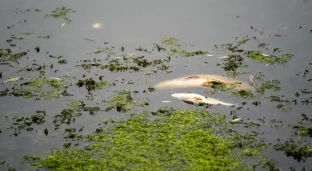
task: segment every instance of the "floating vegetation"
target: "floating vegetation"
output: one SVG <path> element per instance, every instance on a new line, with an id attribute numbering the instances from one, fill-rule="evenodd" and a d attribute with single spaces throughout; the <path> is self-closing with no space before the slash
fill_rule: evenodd
<path id="1" fill-rule="evenodd" d="M 21 97 L 28 98 L 37 95 L 46 99 L 57 98 L 59 98 L 61 94 L 61 90 L 64 89 L 66 89 L 67 85 L 64 80 L 52 78 L 48 79 L 45 77 L 41 77 L 39 78 L 32 78 L 27 81 L 27 82 L 20 84 L 24 87 L 26 86 L 26 88 L 19 88 L 14 87 L 12 92 L 10 94 Z M 44 85 L 48 85 L 52 88 L 51 89 L 50 91 L 43 88 Z"/>
<path id="2" fill-rule="evenodd" d="M 54 118 L 53 123 L 58 124 L 69 124 L 75 121 L 75 117 L 78 117 L 82 115 L 82 114 L 79 110 L 75 109 L 63 109 L 61 112 L 61 113 L 55 115 Z"/>
<path id="3" fill-rule="evenodd" d="M 79 81 L 75 84 L 79 87 L 85 86 L 88 91 L 89 92 L 93 90 L 94 92 L 96 89 L 100 89 L 106 86 L 110 86 L 111 84 L 108 82 L 104 80 L 100 81 L 101 82 L 96 82 L 91 76 L 90 78 L 83 80 L 77 80 Z"/>
<path id="4" fill-rule="evenodd" d="M 281 143 L 274 145 L 274 149 L 278 151 L 284 151 L 287 156 L 291 156 L 296 160 L 299 162 L 301 161 L 305 161 L 308 157 L 312 157 L 312 148 L 310 144 L 311 143 L 304 143 L 301 141 L 295 141 L 291 139 L 290 140 L 285 142 L 286 143 Z"/>
<path id="5" fill-rule="evenodd" d="M 110 55 L 114 55 L 115 54 L 114 49 L 116 47 L 112 46 L 110 47 L 101 47 L 99 48 L 95 51 L 88 53 L 89 54 L 93 54 L 91 53 L 97 54 L 103 52 L 106 54 Z"/>
<path id="6" fill-rule="evenodd" d="M 17 54 L 12 53 L 11 49 L 1 49 L 0 47 L 0 62 L 7 62 L 11 61 L 13 62 L 17 62 L 17 60 L 27 55 L 27 52 L 23 52 L 15 53 Z"/>
<path id="7" fill-rule="evenodd" d="M 36 38 L 43 39 L 49 39 L 51 37 L 49 36 L 39 36 Z"/>
<path id="8" fill-rule="evenodd" d="M 28 32 L 24 32 L 20 34 L 23 35 L 31 35 L 35 33 Z"/>
<path id="9" fill-rule="evenodd" d="M 237 45 L 245 44 L 246 42 L 250 40 L 250 38 L 245 38 L 237 41 Z"/>
<path id="10" fill-rule="evenodd" d="M 208 54 L 208 51 L 204 50 L 197 50 L 192 52 L 188 52 L 182 49 L 178 48 L 173 48 L 167 53 L 170 55 L 172 55 L 176 53 L 179 54 L 184 57 L 194 56 Z"/>
<path id="11" fill-rule="evenodd" d="M 53 148 L 49 157 L 43 158 L 29 154 L 24 156 L 23 159 L 32 165 L 41 168 L 67 170 L 75 170 L 79 169 L 88 170 L 116 170 L 114 169 L 123 170 L 131 169 L 138 170 L 148 170 L 151 168 L 158 170 L 174 169 L 195 170 L 200 170 L 204 169 L 213 170 L 251 170 L 258 165 L 261 160 L 259 156 L 265 145 L 260 142 L 251 134 L 246 133 L 242 135 L 232 130 L 227 131 L 225 117 L 219 114 L 209 114 L 203 111 L 191 110 L 173 110 L 170 117 L 164 117 L 151 121 L 147 119 L 148 115 L 147 113 L 136 115 L 124 122 L 115 123 L 112 127 L 87 136 L 91 144 L 86 145 L 84 149 L 68 149 L 60 150 Z M 258 156 L 258 160 L 248 164 L 243 161 L 250 156 Z M 220 129 L 214 126 L 222 126 Z"/>
<path id="12" fill-rule="evenodd" d="M 145 106 L 150 104 L 145 100 L 139 100 L 137 101 L 133 99 L 130 91 L 122 90 L 120 91 L 115 91 L 115 96 L 114 94 L 111 98 L 110 96 L 110 100 L 102 100 L 103 103 L 109 106 L 107 107 L 106 107 L 105 111 L 109 111 L 113 109 L 115 109 L 119 112 L 126 112 L 131 111 L 134 107 L 139 106 Z"/>
<path id="13" fill-rule="evenodd" d="M 77 11 L 64 7 L 60 7 L 62 8 L 57 8 L 54 10 L 53 10 L 51 14 L 48 14 L 44 15 L 45 18 L 50 17 L 56 18 L 60 18 L 64 20 L 66 24 L 69 24 L 71 21 L 68 16 L 69 13 L 75 12 Z"/>
<path id="14" fill-rule="evenodd" d="M 277 64 L 279 65 L 287 63 L 290 60 L 293 55 L 291 54 L 284 54 L 279 58 L 276 56 L 272 56 L 274 55 L 267 56 L 262 54 L 261 51 L 247 51 L 246 54 L 247 57 L 252 59 L 255 62 L 257 62 L 269 64 Z"/>

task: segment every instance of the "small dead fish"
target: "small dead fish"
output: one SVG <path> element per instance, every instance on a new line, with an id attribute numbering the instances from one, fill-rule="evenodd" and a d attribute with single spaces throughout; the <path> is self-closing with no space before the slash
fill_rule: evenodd
<path id="1" fill-rule="evenodd" d="M 15 82 L 20 80 L 22 78 L 20 77 L 11 77 L 9 78 L 5 81 L 3 82 Z"/>
<path id="2" fill-rule="evenodd" d="M 61 80 L 60 78 L 54 77 L 50 77 L 50 79 Z"/>
<path id="3" fill-rule="evenodd" d="M 250 82 L 253 83 L 254 83 L 254 78 L 251 74 L 249 77 Z"/>
<path id="4" fill-rule="evenodd" d="M 171 95 L 173 97 L 181 100 L 187 103 L 196 104 L 207 104 L 218 105 L 233 106 L 238 106 L 233 104 L 224 102 L 216 99 L 207 97 L 197 94 L 189 92 L 184 92 L 186 93 L 175 93 Z"/>
<path id="5" fill-rule="evenodd" d="M 228 122 L 232 123 L 240 123 L 244 120 L 241 118 L 236 118 L 238 119 L 234 119 Z"/>
<path id="6" fill-rule="evenodd" d="M 172 101 L 170 101 L 161 101 L 164 103 L 168 103 Z"/>

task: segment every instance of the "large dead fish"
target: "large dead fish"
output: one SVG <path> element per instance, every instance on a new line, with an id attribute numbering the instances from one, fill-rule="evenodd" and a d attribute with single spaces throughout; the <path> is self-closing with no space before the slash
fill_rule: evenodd
<path id="1" fill-rule="evenodd" d="M 178 78 L 161 82 L 160 83 L 155 85 L 154 88 L 159 89 L 167 89 L 178 88 L 199 87 L 209 87 L 224 84 L 236 84 L 236 89 L 253 90 L 256 88 L 247 83 L 242 81 L 218 75 L 202 74 L 198 74 L 200 75 L 191 75 Z"/>
<path id="2" fill-rule="evenodd" d="M 173 97 L 181 100 L 187 103 L 196 104 L 208 104 L 217 105 L 219 104 L 227 106 L 239 106 L 234 104 L 224 102 L 216 99 L 207 97 L 197 94 L 189 92 L 184 92 L 186 93 L 175 93 L 171 95 Z"/>

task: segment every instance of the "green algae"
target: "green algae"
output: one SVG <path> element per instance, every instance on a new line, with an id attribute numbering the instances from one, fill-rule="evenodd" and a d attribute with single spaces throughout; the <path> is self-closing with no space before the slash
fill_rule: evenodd
<path id="1" fill-rule="evenodd" d="M 110 55 L 114 55 L 115 54 L 114 49 L 116 47 L 112 46 L 110 47 L 100 47 L 95 51 L 88 53 L 89 54 L 93 54 L 91 53 L 98 54 L 104 52 L 106 54 Z"/>
<path id="2" fill-rule="evenodd" d="M 71 21 L 68 16 L 69 13 L 77 12 L 76 11 L 65 7 L 61 7 L 60 9 L 59 7 L 57 8 L 54 10 L 53 10 L 51 14 L 48 14 L 44 15 L 44 18 L 52 17 L 54 18 L 58 18 L 56 19 L 60 18 L 64 20 L 66 24 L 69 24 Z"/>
<path id="3" fill-rule="evenodd" d="M 246 56 L 252 60 L 252 61 L 261 63 L 272 64 L 276 64 L 281 65 L 286 63 L 290 60 L 293 55 L 291 54 L 284 54 L 279 57 L 271 55 L 270 56 L 266 56 L 261 53 L 261 51 L 247 51 L 246 54 Z"/>
<path id="4" fill-rule="evenodd" d="M 93 90 L 94 92 L 97 89 L 98 90 L 108 86 L 112 86 L 110 85 L 112 84 L 107 81 L 103 80 L 99 82 L 97 82 L 91 77 L 89 78 L 88 78 L 84 80 L 78 80 L 76 84 L 79 87 L 85 86 L 88 91 L 89 92 Z"/>
<path id="5" fill-rule="evenodd" d="M 167 53 L 170 55 L 172 55 L 176 53 L 184 57 L 196 56 L 201 55 L 208 54 L 208 51 L 206 50 L 198 50 L 189 52 L 184 50 L 180 48 L 173 48 Z"/>
<path id="6" fill-rule="evenodd" d="M 14 62 L 18 62 L 16 61 L 27 55 L 27 52 L 23 52 L 15 53 L 15 54 L 10 50 L 12 49 L 1 49 L 0 47 L 0 62 L 7 62 L 11 61 Z"/>
<path id="7" fill-rule="evenodd" d="M 172 45 L 180 46 L 180 44 L 176 43 L 179 41 L 175 38 L 163 37 L 161 42 L 165 44 Z"/>
<path id="8" fill-rule="evenodd" d="M 284 151 L 284 152 L 287 156 L 291 156 L 299 162 L 301 161 L 305 161 L 308 157 L 312 157 L 312 147 L 310 143 L 303 143 L 303 142 L 299 140 L 300 141 L 295 141 L 291 139 L 290 140 L 285 142 L 286 143 L 281 143 L 274 145 L 275 150 L 280 151 Z"/>
<path id="9" fill-rule="evenodd" d="M 122 91 L 116 91 L 115 90 L 114 95 L 111 96 L 109 100 L 102 100 L 103 103 L 107 106 L 105 110 L 105 111 L 109 111 L 113 109 L 115 109 L 119 112 L 127 112 L 131 111 L 134 107 L 139 106 L 145 106 L 150 104 L 145 100 L 134 100 L 130 91 L 124 90 L 120 90 Z"/>
<path id="10" fill-rule="evenodd" d="M 238 40 L 237 43 L 239 45 L 244 44 L 251 39 L 249 38 L 243 38 L 245 39 Z"/>
<path id="11" fill-rule="evenodd" d="M 14 86 L 13 90 L 10 94 L 15 95 L 13 96 L 18 96 L 26 98 L 31 98 L 29 97 L 36 96 L 43 97 L 46 99 L 56 98 L 60 98 L 61 93 L 62 89 L 66 89 L 67 85 L 68 86 L 65 80 L 60 79 L 50 78 L 49 79 L 45 77 L 40 77 L 38 78 L 32 78 L 28 81 L 22 84 L 23 86 L 24 87 L 26 86 L 26 88 L 16 88 Z M 47 85 L 51 87 L 51 89 L 50 91 L 43 88 L 46 84 Z"/>
<path id="12" fill-rule="evenodd" d="M 40 168 L 45 168 L 49 170 L 167 170 L 169 169 L 180 170 L 252 170 L 259 162 L 245 164 L 243 160 L 250 156 L 258 156 L 265 147 L 262 143 L 260 143 L 248 133 L 241 135 L 237 132 L 226 128 L 225 116 L 218 114 L 209 114 L 203 111 L 195 110 L 174 110 L 170 117 L 163 117 L 152 121 L 148 119 L 148 113 L 139 114 L 132 117 L 124 122 L 116 123 L 111 127 L 88 135 L 88 140 L 93 143 L 86 145 L 84 149 L 75 148 L 60 150 L 53 148 L 51 152 L 50 156 L 43 158 L 26 154 L 23 159 Z"/>
<path id="13" fill-rule="evenodd" d="M 49 36 L 39 36 L 36 38 L 43 39 L 49 39 L 51 37 Z"/>

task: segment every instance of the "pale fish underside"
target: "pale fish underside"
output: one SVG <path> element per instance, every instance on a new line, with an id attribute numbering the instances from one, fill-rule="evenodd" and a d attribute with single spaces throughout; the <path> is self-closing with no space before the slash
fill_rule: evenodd
<path id="1" fill-rule="evenodd" d="M 184 92 L 186 93 L 176 93 L 171 95 L 171 96 L 179 99 L 187 103 L 194 104 L 208 104 L 217 105 L 219 104 L 227 106 L 238 106 L 233 104 L 225 102 L 212 98 L 207 97 L 197 94 L 189 92 Z"/>
<path id="2" fill-rule="evenodd" d="M 213 82 L 221 82 L 227 84 L 231 84 L 235 83 L 236 85 L 236 89 L 253 90 L 256 88 L 247 83 L 239 80 L 226 77 L 218 75 L 202 74 L 198 74 L 196 75 L 191 75 L 178 78 L 161 82 L 154 86 L 154 88 L 159 89 L 168 89 L 179 88 L 198 87 L 206 87 L 210 86 Z"/>

